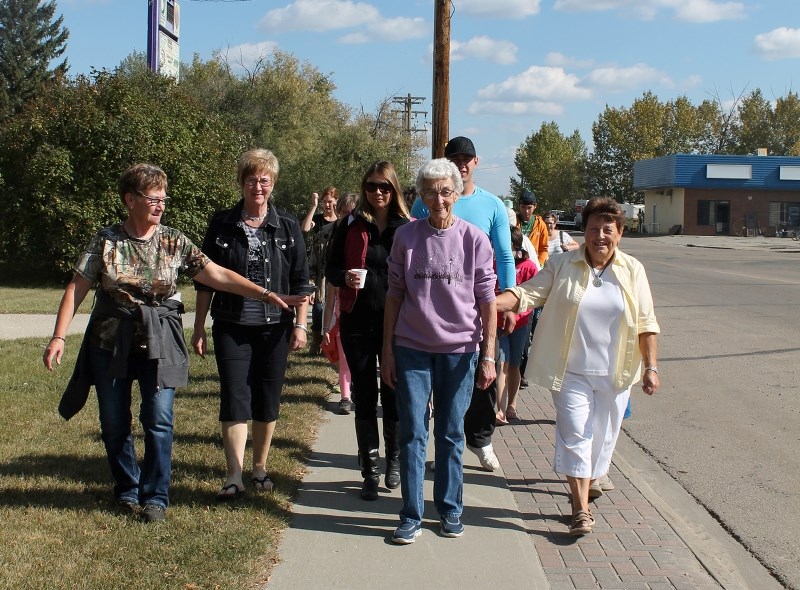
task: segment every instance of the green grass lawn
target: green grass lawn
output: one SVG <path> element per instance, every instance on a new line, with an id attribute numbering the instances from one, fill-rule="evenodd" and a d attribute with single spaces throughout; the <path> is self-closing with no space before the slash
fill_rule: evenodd
<path id="1" fill-rule="evenodd" d="M 277 490 L 272 494 L 255 495 L 251 488 L 245 500 L 231 505 L 215 503 L 214 498 L 226 475 L 218 424 L 218 381 L 213 352 L 204 359 L 192 355 L 190 385 L 177 391 L 175 407 L 175 437 L 171 499 L 167 522 L 150 525 L 113 513 L 112 481 L 99 435 L 96 401 L 92 393 L 86 408 L 67 423 L 56 412 L 58 400 L 70 376 L 81 337 L 69 337 L 66 357 L 60 369 L 48 374 L 40 362 L 43 344 L 41 337 L 0 342 L 0 523 L 0 587 L 6 589 L 172 589 L 191 590 L 248 588 L 266 580 L 271 564 L 275 562 L 279 533 L 288 525 L 290 504 L 301 481 L 335 372 L 322 357 L 310 357 L 304 353 L 292 354 L 268 468 Z M 135 416 L 139 401 L 133 399 L 134 422 L 137 451 L 142 451 L 141 431 Z M 250 465 L 250 449 L 244 463 Z"/>

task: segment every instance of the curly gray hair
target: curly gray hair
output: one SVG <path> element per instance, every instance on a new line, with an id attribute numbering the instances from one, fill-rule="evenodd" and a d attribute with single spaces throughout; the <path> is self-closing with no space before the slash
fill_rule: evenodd
<path id="1" fill-rule="evenodd" d="M 445 158 L 440 158 L 428 161 L 421 166 L 416 177 L 416 192 L 421 195 L 424 183 L 429 180 L 437 180 L 447 178 L 453 180 L 453 188 L 459 196 L 463 190 L 463 182 L 459 171 L 455 164 Z"/>

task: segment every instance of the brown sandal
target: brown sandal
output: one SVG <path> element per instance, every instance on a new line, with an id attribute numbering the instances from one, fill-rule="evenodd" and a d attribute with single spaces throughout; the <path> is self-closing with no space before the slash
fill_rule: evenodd
<path id="1" fill-rule="evenodd" d="M 595 524 L 595 520 L 590 511 L 579 510 L 572 517 L 569 533 L 572 535 L 577 536 L 584 535 L 592 532 L 592 528 Z"/>
<path id="2" fill-rule="evenodd" d="M 506 418 L 510 423 L 510 421 L 514 421 L 519 419 L 517 412 L 515 408 L 509 406 L 506 410 Z"/>

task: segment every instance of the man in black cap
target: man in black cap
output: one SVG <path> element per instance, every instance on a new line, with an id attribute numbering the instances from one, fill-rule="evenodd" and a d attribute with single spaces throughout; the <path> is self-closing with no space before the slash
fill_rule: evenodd
<path id="1" fill-rule="evenodd" d="M 537 252 L 540 267 L 543 266 L 548 257 L 548 241 L 549 237 L 546 225 L 541 217 L 533 214 L 537 204 L 537 198 L 530 190 L 523 190 L 519 200 L 518 226 L 522 230 L 523 234 L 528 236 Z"/>
<path id="2" fill-rule="evenodd" d="M 450 139 L 445 148 L 445 157 L 455 164 L 459 170 L 464 186 L 462 194 L 452 207 L 454 215 L 482 229 L 488 236 L 495 252 L 498 280 L 501 290 L 516 286 L 516 273 L 510 235 L 508 217 L 505 206 L 499 198 L 475 185 L 473 175 L 479 161 L 473 143 L 469 138 L 460 136 Z M 495 382 L 486 389 L 474 388 L 471 403 L 464 420 L 467 448 L 478 456 L 481 464 L 485 469 L 492 471 L 499 468 L 499 462 L 494 452 L 491 441 L 496 419 L 494 404 L 496 393 Z M 411 210 L 412 217 L 422 219 L 428 216 L 428 211 L 418 197 Z M 504 314 L 504 330 L 512 331 L 514 326 L 514 314 Z M 483 358 L 481 362 L 492 362 Z"/>

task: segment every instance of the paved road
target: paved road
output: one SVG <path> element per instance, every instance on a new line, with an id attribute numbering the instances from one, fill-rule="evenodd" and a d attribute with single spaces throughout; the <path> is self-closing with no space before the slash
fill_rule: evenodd
<path id="1" fill-rule="evenodd" d="M 668 240 L 624 239 L 622 247 L 646 264 L 662 329 L 660 363 L 664 388 L 653 400 L 634 399 L 635 419 L 625 423 L 625 430 L 737 537 L 791 588 L 800 588 L 800 541 L 796 530 L 800 522 L 800 455 L 797 451 L 800 434 L 800 254 L 792 242 L 776 240 L 785 252 L 761 248 L 735 250 L 676 246 Z"/>

